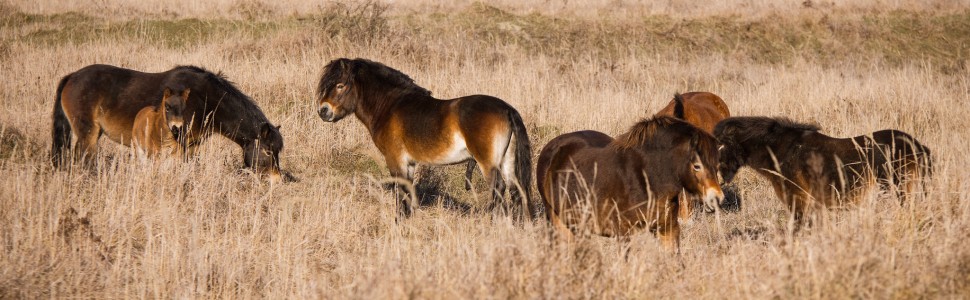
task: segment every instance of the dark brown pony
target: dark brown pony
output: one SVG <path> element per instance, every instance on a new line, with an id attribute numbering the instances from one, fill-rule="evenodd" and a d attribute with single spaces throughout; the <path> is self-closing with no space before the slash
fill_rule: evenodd
<path id="1" fill-rule="evenodd" d="M 717 142 L 712 136 L 686 122 L 672 117 L 660 116 L 636 123 L 630 130 L 614 139 L 597 131 L 582 131 L 565 134 L 554 138 L 541 150 L 537 167 L 537 185 L 544 202 L 548 218 L 557 229 L 569 238 L 577 226 L 588 220 L 593 226 L 590 232 L 605 236 L 628 236 L 644 228 L 648 228 L 657 234 L 666 249 L 676 251 L 679 247 L 680 226 L 678 219 L 680 193 L 684 191 L 703 198 L 706 205 L 714 206 L 724 199 L 717 178 L 717 165 L 718 161 Z"/>
<path id="2" fill-rule="evenodd" d="M 53 113 L 53 120 L 51 160 L 56 165 L 61 164 L 66 150 L 74 148 L 74 158 L 89 158 L 98 151 L 97 141 L 103 135 L 116 142 L 126 145 L 132 143 L 134 118 L 143 108 L 162 105 L 164 90 L 178 91 L 191 90 L 183 114 L 186 122 L 182 127 L 172 128 L 173 134 L 177 135 L 180 146 L 189 154 L 214 131 L 235 142 L 243 149 L 245 166 L 258 173 L 270 175 L 273 182 L 283 178 L 279 165 L 279 154 L 283 147 L 283 141 L 277 126 L 273 126 L 254 102 L 222 76 L 194 66 L 180 66 L 165 72 L 157 73 L 147 73 L 106 65 L 90 65 L 62 78 L 57 88 Z"/>
<path id="3" fill-rule="evenodd" d="M 930 175 L 932 170 L 930 150 L 908 134 L 897 130 L 880 130 L 869 135 L 850 138 L 832 138 L 821 133 L 816 125 L 797 123 L 785 118 L 751 117 L 735 117 L 726 119 L 715 127 L 715 135 L 724 146 L 721 151 L 721 172 L 726 182 L 730 182 L 742 166 L 749 166 L 771 183 L 777 196 L 793 213 L 794 218 L 799 224 L 807 210 L 818 207 L 835 207 L 856 202 L 867 189 L 878 185 L 896 185 L 901 201 L 915 189 L 915 185 L 923 182 L 924 176 Z"/>
<path id="4" fill-rule="evenodd" d="M 682 119 L 712 135 L 714 127 L 721 121 L 731 116 L 729 109 L 723 100 L 718 96 L 712 93 L 706 92 L 691 92 L 677 95 L 667 105 L 655 115 L 662 116 L 670 116 Z"/>
<path id="5" fill-rule="evenodd" d="M 533 214 L 534 209 L 523 206 L 522 197 L 530 206 L 528 188 L 531 181 L 531 150 L 524 124 L 518 112 L 503 100 L 491 96 L 475 95 L 447 100 L 435 99 L 429 91 L 415 84 L 413 80 L 399 71 L 379 63 L 363 59 L 340 58 L 332 61 L 325 67 L 318 88 L 319 115 L 324 122 L 337 122 L 351 113 L 365 125 L 379 151 L 383 154 L 391 176 L 411 182 L 416 163 L 437 164 L 452 164 L 475 160 L 486 176 L 492 190 L 492 209 L 501 202 L 506 186 L 510 186 L 513 202 Z M 404 197 L 398 197 L 399 211 L 404 217 L 411 214 L 410 202 Z M 395 188 L 400 188 L 400 184 L 394 183 Z"/>
<path id="6" fill-rule="evenodd" d="M 178 143 L 180 130 L 184 125 L 185 102 L 190 94 L 190 88 L 173 94 L 172 90 L 165 88 L 160 106 L 145 107 L 136 115 L 132 131 L 133 137 L 133 145 L 142 156 L 153 157 L 163 150 L 169 150 L 173 154 L 178 154 L 185 148 Z"/>
<path id="7" fill-rule="evenodd" d="M 671 116 L 684 120 L 708 133 L 713 135 L 713 128 L 722 120 L 730 117 L 730 112 L 725 102 L 718 96 L 712 93 L 706 92 L 691 92 L 682 94 L 675 94 L 674 98 L 669 102 L 667 106 L 655 114 L 661 116 Z M 735 211 L 740 209 L 740 199 L 734 191 L 734 186 L 724 186 L 723 189 L 727 197 L 722 206 L 722 210 L 730 210 Z M 687 199 L 685 195 L 681 195 L 686 198 L 681 199 L 681 216 L 682 220 L 687 220 L 692 213 L 694 208 L 699 201 Z M 707 207 L 707 212 L 714 212 L 713 207 Z"/>

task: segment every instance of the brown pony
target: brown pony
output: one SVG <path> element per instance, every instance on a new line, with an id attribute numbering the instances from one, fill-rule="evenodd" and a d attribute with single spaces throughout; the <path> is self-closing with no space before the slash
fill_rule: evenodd
<path id="1" fill-rule="evenodd" d="M 660 116 L 672 116 L 686 121 L 712 135 L 715 125 L 724 119 L 730 117 L 730 112 L 725 102 L 717 95 L 707 92 L 691 92 L 682 94 L 676 94 L 668 104 L 655 115 Z M 725 191 L 726 198 L 722 206 L 722 210 L 735 211 L 740 209 L 740 199 L 734 191 L 733 185 L 721 187 Z M 688 220 L 692 214 L 698 200 L 687 199 L 685 194 L 681 198 L 680 215 L 682 220 Z M 706 207 L 707 212 L 714 212 L 713 207 Z"/>
<path id="2" fill-rule="evenodd" d="M 190 89 L 186 89 L 173 96 L 171 90 L 167 88 L 163 92 L 162 105 L 143 108 L 136 116 L 132 131 L 134 145 L 142 155 L 151 157 L 156 155 L 165 147 L 171 149 L 173 154 L 179 154 L 185 147 L 177 143 L 184 121 L 185 100 L 189 97 Z"/>
<path id="3" fill-rule="evenodd" d="M 662 116 L 672 116 L 686 121 L 710 134 L 713 134 L 714 127 L 721 121 L 731 116 L 729 109 L 723 100 L 718 96 L 712 93 L 706 92 L 691 92 L 677 95 L 667 105 L 655 115 Z"/>
<path id="4" fill-rule="evenodd" d="M 397 70 L 370 60 L 339 58 L 326 65 L 318 87 L 318 114 L 324 122 L 336 122 L 352 113 L 366 127 L 379 151 L 383 154 L 391 176 L 411 182 L 416 163 L 439 164 L 452 164 L 475 160 L 492 187 L 492 209 L 499 205 L 508 184 L 514 202 L 534 216 L 533 204 L 529 200 L 528 188 L 531 181 L 531 150 L 524 124 L 518 112 L 503 100 L 490 96 L 476 95 L 446 100 L 434 99 L 429 91 L 415 84 L 411 78 Z M 411 208 L 405 197 L 398 197 L 399 211 L 402 216 L 410 216 Z M 408 192 L 395 182 L 391 188 L 400 188 L 406 193 Z M 522 202 L 523 197 L 530 207 L 525 207 Z"/>
<path id="5" fill-rule="evenodd" d="M 703 198 L 706 205 L 715 206 L 724 198 L 717 180 L 717 165 L 718 161 L 717 142 L 712 136 L 686 122 L 672 117 L 658 116 L 635 124 L 630 130 L 614 139 L 597 131 L 582 131 L 561 135 L 550 141 L 541 151 L 537 167 L 537 185 L 545 205 L 547 216 L 554 226 L 568 238 L 577 227 L 587 219 L 593 224 L 592 233 L 607 236 L 628 236 L 645 227 L 657 234 L 667 250 L 678 251 L 680 226 L 678 220 L 680 194 L 684 191 Z"/>
<path id="6" fill-rule="evenodd" d="M 214 131 L 239 144 L 244 153 L 244 165 L 257 173 L 270 175 L 272 181 L 290 178 L 282 176 L 279 165 L 279 153 L 283 147 L 283 141 L 277 126 L 273 126 L 255 103 L 221 75 L 193 66 L 180 66 L 162 73 L 147 73 L 106 65 L 90 65 L 66 76 L 58 84 L 53 113 L 52 143 L 51 158 L 54 165 L 61 165 L 66 150 L 74 148 L 74 158 L 90 158 L 98 151 L 97 142 L 101 135 L 121 144 L 130 145 L 133 139 L 134 124 L 137 114 L 146 107 L 160 106 L 166 89 L 173 91 L 191 90 L 190 99 L 185 99 L 185 108 L 182 113 L 187 121 L 181 128 L 175 128 L 179 143 L 190 153 Z"/>
<path id="7" fill-rule="evenodd" d="M 832 138 L 821 133 L 816 125 L 797 123 L 785 118 L 751 117 L 736 117 L 727 119 L 715 126 L 715 135 L 724 146 L 721 151 L 721 172 L 726 182 L 730 182 L 742 166 L 749 166 L 771 183 L 777 196 L 793 213 L 794 219 L 800 224 L 804 214 L 812 207 L 835 207 L 858 201 L 858 197 L 875 184 L 898 186 L 897 192 L 902 201 L 932 170 L 930 151 L 909 134 L 895 130 L 880 130 L 869 135 L 850 138 Z"/>

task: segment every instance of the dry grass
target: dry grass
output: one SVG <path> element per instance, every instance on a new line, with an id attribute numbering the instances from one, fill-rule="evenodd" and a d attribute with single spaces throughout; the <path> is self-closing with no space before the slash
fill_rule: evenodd
<path id="1" fill-rule="evenodd" d="M 76 1 L 15 2 L 0 5 L 0 173 L 0 297 L 359 298 L 964 298 L 970 293 L 970 216 L 968 148 L 970 15 L 965 1 L 856 1 L 805 8 L 801 2 L 737 1 L 707 6 L 672 0 L 663 5 L 635 4 L 624 12 L 613 12 L 615 1 L 571 1 L 563 8 L 534 9 L 509 1 L 493 7 L 456 1 L 442 5 L 420 1 L 363 9 L 357 4 L 305 4 L 300 2 Z M 554 243 L 544 222 L 516 224 L 504 217 L 461 213 L 447 205 L 431 204 L 406 221 L 395 225 L 391 197 L 367 178 L 387 173 L 364 128 L 355 119 L 329 125 L 316 118 L 311 96 L 323 64 L 339 56 L 372 58 L 400 69 L 442 98 L 481 93 L 502 97 L 521 111 L 537 148 L 559 133 L 594 128 L 614 135 L 664 105 L 674 91 L 705 90 L 722 95 L 736 115 L 781 115 L 819 123 L 830 135 L 849 136 L 892 127 L 912 133 L 934 150 L 937 172 L 927 195 L 901 207 L 890 194 L 874 194 L 856 208 L 824 213 L 823 222 L 794 236 L 787 234 L 788 214 L 763 181 L 749 173 L 739 177 L 745 207 L 740 213 L 697 217 L 684 233 L 683 254 L 675 257 L 659 252 L 657 240 L 645 233 L 632 240 L 627 258 L 611 239 L 585 238 L 570 246 Z M 179 64 L 195 64 L 224 72 L 259 103 L 271 120 L 282 125 L 284 166 L 303 181 L 271 187 L 237 171 L 239 151 L 223 138 L 211 139 L 199 158 L 188 164 L 167 160 L 145 165 L 130 158 L 128 149 L 103 140 L 104 155 L 95 169 L 52 170 L 46 162 L 54 88 L 59 77 L 94 62 L 148 71 L 162 71 Z M 481 205 L 480 197 L 461 188 L 461 167 L 441 167 L 422 172 L 422 181 L 460 204 Z"/>

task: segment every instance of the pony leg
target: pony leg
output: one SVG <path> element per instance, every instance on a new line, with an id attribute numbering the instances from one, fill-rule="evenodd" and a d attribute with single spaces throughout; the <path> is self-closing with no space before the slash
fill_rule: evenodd
<path id="1" fill-rule="evenodd" d="M 75 122 L 75 131 L 76 139 L 74 147 L 74 151 L 75 159 L 80 159 L 86 162 L 88 162 L 94 158 L 98 151 L 98 140 L 101 134 L 101 128 L 96 124 L 91 121 L 83 122 Z"/>
<path id="2" fill-rule="evenodd" d="M 399 218 L 407 218 L 411 216 L 412 212 L 411 204 L 408 201 L 411 195 L 404 183 L 411 183 L 412 179 L 410 176 L 409 167 L 410 165 L 406 162 L 394 160 L 386 158 L 389 170 L 392 177 L 396 179 L 391 182 L 389 187 L 395 194 Z"/>
<path id="3" fill-rule="evenodd" d="M 497 168 L 492 168 L 488 173 L 488 178 L 489 185 L 491 189 L 491 204 L 488 210 L 494 211 L 498 205 L 505 212 L 509 214 L 508 207 L 504 202 L 504 195 L 506 188 L 505 182 Z"/>
<path id="4" fill-rule="evenodd" d="M 679 254 L 680 238 L 680 228 L 678 218 L 679 205 L 675 204 L 668 204 L 663 207 L 659 207 L 662 214 L 659 219 L 657 225 L 657 235 L 661 242 L 663 249 L 671 253 Z"/>
<path id="5" fill-rule="evenodd" d="M 474 171 L 477 166 L 476 162 L 474 160 L 470 160 L 466 163 L 465 182 L 465 190 L 469 192 L 472 188 L 472 179 Z"/>
<path id="6" fill-rule="evenodd" d="M 682 222 L 689 226 L 693 219 L 694 199 L 688 196 L 686 193 L 683 192 L 678 195 L 678 216 L 679 222 Z"/>
<path id="7" fill-rule="evenodd" d="M 553 226 L 555 231 L 558 232 L 559 236 L 564 242 L 568 243 L 572 243 L 574 240 L 574 235 L 571 230 L 567 227 L 558 215 L 559 214 L 549 211 L 548 215 Z"/>

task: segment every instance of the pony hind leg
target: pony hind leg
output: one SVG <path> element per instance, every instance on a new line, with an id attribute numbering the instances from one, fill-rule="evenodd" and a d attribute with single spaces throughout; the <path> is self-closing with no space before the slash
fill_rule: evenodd
<path id="1" fill-rule="evenodd" d="M 475 160 L 471 159 L 466 162 L 465 181 L 465 190 L 469 192 L 472 188 L 472 182 L 474 171 L 477 167 Z"/>
<path id="2" fill-rule="evenodd" d="M 493 167 L 487 172 L 482 172 L 487 174 L 486 178 L 489 183 L 489 187 L 491 191 L 491 202 L 488 208 L 489 211 L 501 210 L 503 213 L 510 214 L 509 208 L 504 201 L 504 195 L 507 187 L 499 169 Z"/>
<path id="3" fill-rule="evenodd" d="M 86 122 L 76 122 L 74 128 L 74 156 L 76 160 L 79 160 L 87 164 L 92 162 L 98 151 L 98 141 L 101 135 L 101 128 L 95 123 L 91 121 Z"/>

